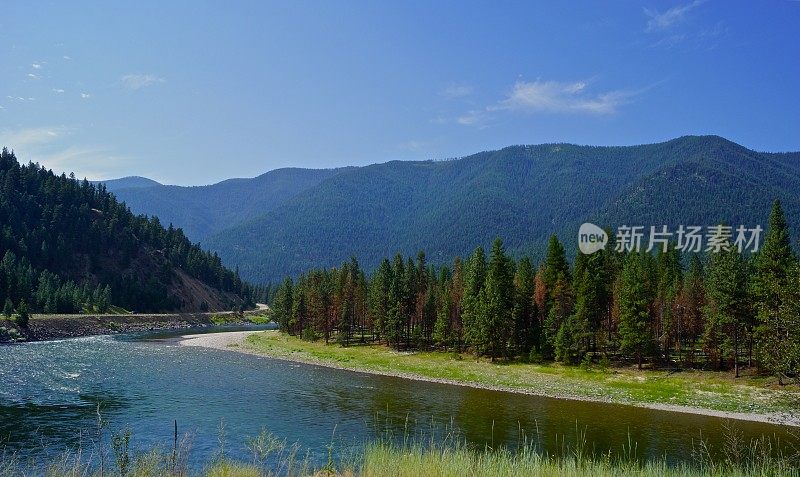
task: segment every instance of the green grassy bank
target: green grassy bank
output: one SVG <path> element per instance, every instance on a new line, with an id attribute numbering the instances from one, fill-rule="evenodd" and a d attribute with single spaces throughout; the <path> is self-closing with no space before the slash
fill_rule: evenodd
<path id="1" fill-rule="evenodd" d="M 556 364 L 494 363 L 468 355 L 439 352 L 401 352 L 379 345 L 371 345 L 344 347 L 319 341 L 311 342 L 274 331 L 251 334 L 242 345 L 249 351 L 274 357 L 338 367 L 352 370 L 450 382 L 550 396 L 595 400 L 637 405 L 681 406 L 713 411 L 759 415 L 781 422 L 794 422 L 799 418 L 798 405 L 800 393 L 796 387 L 778 387 L 767 378 L 747 376 L 736 379 L 731 374 L 690 370 L 678 372 L 651 370 L 638 371 L 634 367 L 584 368 Z"/>

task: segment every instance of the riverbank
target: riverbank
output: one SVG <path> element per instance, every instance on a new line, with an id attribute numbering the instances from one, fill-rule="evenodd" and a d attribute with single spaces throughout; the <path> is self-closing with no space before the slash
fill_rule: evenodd
<path id="1" fill-rule="evenodd" d="M 800 426 L 800 391 L 792 388 L 776 389 L 766 378 L 744 377 L 737 380 L 725 373 L 690 371 L 672 373 L 665 371 L 640 371 L 631 368 L 585 369 L 555 364 L 493 363 L 470 356 L 438 352 L 401 352 L 377 345 L 354 346 L 346 348 L 321 342 L 309 342 L 274 331 L 259 332 L 239 332 L 187 337 L 183 344 L 238 351 L 298 362 L 354 371 L 448 384 L 466 386 L 555 398 L 624 404 L 654 409 L 794 426 Z"/>
<path id="2" fill-rule="evenodd" d="M 269 321 L 264 315 L 264 308 L 260 308 L 242 313 L 232 311 L 222 312 L 196 313 L 140 314 L 73 314 L 51 315 L 32 315 L 26 328 L 19 327 L 10 320 L 0 322 L 0 326 L 17 331 L 25 341 L 41 341 L 109 334 L 148 331 L 164 331 L 226 325 L 264 324 Z"/>

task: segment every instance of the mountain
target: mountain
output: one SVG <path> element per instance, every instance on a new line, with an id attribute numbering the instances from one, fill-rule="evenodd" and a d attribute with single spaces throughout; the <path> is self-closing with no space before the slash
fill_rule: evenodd
<path id="1" fill-rule="evenodd" d="M 755 152 L 717 136 L 688 136 L 657 144 L 621 147 L 602 147 L 555 144 L 510 147 L 449 161 L 433 162 L 388 162 L 340 172 L 290 198 L 266 213 L 209 237 L 203 243 L 219 253 L 225 263 L 238 267 L 244 277 L 259 282 L 273 281 L 313 268 L 334 266 L 355 255 L 366 269 L 374 268 L 381 258 L 400 252 L 410 255 L 423 248 L 432 263 L 448 262 L 453 255 L 466 255 L 478 245 L 488 245 L 495 236 L 502 236 L 510 253 L 539 255 L 548 236 L 556 232 L 573 249 L 578 226 L 586 220 L 610 227 L 621 225 L 714 225 L 722 221 L 750 226 L 764 222 L 772 199 L 781 198 L 788 216 L 800 214 L 800 153 L 774 154 Z"/>
<path id="2" fill-rule="evenodd" d="M 115 192 L 120 190 L 145 188 L 157 186 L 161 186 L 162 185 L 158 182 L 148 178 L 137 176 L 130 176 L 122 178 L 103 181 L 90 181 L 96 185 L 101 183 L 105 185 L 108 191 Z"/>
<path id="3" fill-rule="evenodd" d="M 271 171 L 252 179 L 231 179 L 212 185 L 188 187 L 160 184 L 149 179 L 134 177 L 105 181 L 106 187 L 135 212 L 159 217 L 162 223 L 180 227 L 192 241 L 203 241 L 209 236 L 268 212 L 294 196 L 317 185 L 324 180 L 348 169 L 325 169 L 321 170 L 286 168 Z"/>
<path id="4" fill-rule="evenodd" d="M 223 310 L 250 304 L 250 287 L 241 281 L 237 273 L 225 268 L 217 256 L 191 244 L 180 230 L 162 227 L 158 219 L 135 215 L 103 187 L 57 175 L 33 163 L 21 167 L 13 153 L 3 149 L 0 158 L 0 302 L 6 309 L 26 307 L 30 310 L 50 313 L 103 312 L 114 306 L 139 312 Z"/>

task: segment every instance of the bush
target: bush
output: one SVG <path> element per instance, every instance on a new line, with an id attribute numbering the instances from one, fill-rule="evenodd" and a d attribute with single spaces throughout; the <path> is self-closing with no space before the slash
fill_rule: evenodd
<path id="1" fill-rule="evenodd" d="M 593 364 L 591 355 L 590 353 L 586 353 L 583 358 L 580 364 L 580 368 L 583 370 L 589 370 L 591 369 Z"/>
<path id="2" fill-rule="evenodd" d="M 15 320 L 18 326 L 23 328 L 27 328 L 29 323 L 29 316 L 27 306 L 24 301 L 19 304 L 17 311 L 17 314 Z"/>
<path id="3" fill-rule="evenodd" d="M 606 372 L 609 368 L 611 364 L 609 359 L 607 355 L 604 354 L 601 358 L 598 363 L 598 365 L 601 371 Z"/>
<path id="4" fill-rule="evenodd" d="M 305 328 L 302 333 L 302 339 L 304 340 L 311 341 L 315 341 L 319 339 L 319 337 L 316 333 L 312 328 Z"/>
<path id="5" fill-rule="evenodd" d="M 529 362 L 535 364 L 540 364 L 544 362 L 544 357 L 538 352 L 534 349 L 532 349 L 529 354 L 528 361 Z"/>

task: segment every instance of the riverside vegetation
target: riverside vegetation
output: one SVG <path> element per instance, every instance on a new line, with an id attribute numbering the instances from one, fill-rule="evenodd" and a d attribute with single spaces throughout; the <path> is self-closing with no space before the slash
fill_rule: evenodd
<path id="1" fill-rule="evenodd" d="M 312 464 L 309 452 L 295 443 L 291 445 L 264 429 L 258 436 L 245 440 L 252 457 L 249 461 L 234 461 L 225 454 L 226 439 L 224 425 L 220 425 L 219 446 L 210 462 L 194 462 L 191 453 L 191 438 L 187 435 L 178 440 L 177 431 L 169 446 L 136 450 L 130 429 L 105 436 L 103 419 L 99 419 L 95 441 L 87 440 L 88 448 L 78 448 L 44 462 L 20 461 L 13 455 L 0 454 L 0 477 L 39 475 L 54 477 L 118 476 L 123 477 L 165 476 L 182 477 L 192 475 L 212 477 L 307 476 L 449 476 L 480 475 L 503 476 L 528 475 L 555 476 L 672 476 L 676 477 L 729 476 L 800 476 L 797 448 L 789 452 L 773 452 L 775 443 L 769 437 L 744 441 L 734 427 L 727 427 L 724 448 L 713 451 L 701 440 L 694 445 L 694 457 L 691 463 L 670 464 L 666 458 L 642 461 L 638 458 L 636 442 L 630 442 L 618 451 L 598 455 L 591 452 L 580 429 L 576 429 L 577 437 L 574 445 L 563 445 L 559 452 L 551 454 L 540 451 L 540 436 L 526 440 L 516 449 L 475 448 L 467 445 L 453 432 L 442 441 L 403 438 L 397 439 L 388 434 L 358 450 L 337 450 L 332 440 L 327 449 L 327 464 L 320 466 Z"/>
<path id="2" fill-rule="evenodd" d="M 791 246 L 789 229 L 779 201 L 774 202 L 762 248 L 748 257 L 734 247 L 703 257 L 683 257 L 675 247 L 655 253 L 615 253 L 613 245 L 592 255 L 578 254 L 573 268 L 567 262 L 564 248 L 554 235 L 550 240 L 547 256 L 537 270 L 528 258 L 515 261 L 507 255 L 500 239 L 495 240 L 488 260 L 480 246 L 465 263 L 456 257 L 452 269 L 430 267 L 422 251 L 415 260 L 398 255 L 391 262 L 386 258 L 368 279 L 355 257 L 338 268 L 313 270 L 294 280 L 288 278 L 278 287 L 273 300 L 273 315 L 281 331 L 311 341 L 337 342 L 345 347 L 370 343 L 384 343 L 397 350 L 444 350 L 456 353 L 470 352 L 492 360 L 608 366 L 612 362 L 643 365 L 731 370 L 737 378 L 744 366 L 750 373 L 776 377 L 780 385 L 796 381 L 800 370 L 800 266 Z"/>

